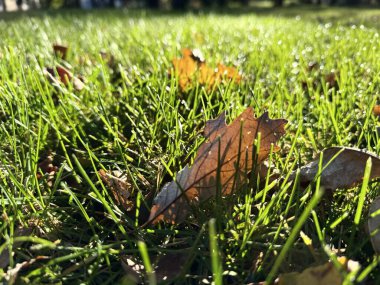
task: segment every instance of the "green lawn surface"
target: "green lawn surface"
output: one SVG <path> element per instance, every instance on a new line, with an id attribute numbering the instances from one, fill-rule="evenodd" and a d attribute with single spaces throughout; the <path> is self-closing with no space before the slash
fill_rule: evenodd
<path id="1" fill-rule="evenodd" d="M 85 12 L 72 10 L 0 14 L 0 237 L 0 279 L 9 284 L 136 284 L 139 277 L 144 284 L 160 283 L 163 275 L 168 274 L 175 284 L 245 284 L 267 280 L 272 281 L 281 273 L 298 271 L 333 260 L 337 264 L 337 256 L 344 256 L 360 263 L 360 270 L 351 274 L 342 273 L 345 284 L 378 284 L 380 277 L 378 264 L 380 260 L 373 250 L 366 228 L 369 205 L 380 192 L 379 182 L 370 182 L 365 190 L 364 206 L 358 207 L 361 187 L 325 192 L 314 183 L 303 189 L 298 184 L 276 182 L 256 177 L 231 197 L 202 205 L 185 222 L 178 225 L 165 224 L 142 226 L 147 221 L 153 196 L 187 164 L 191 164 L 203 139 L 202 130 L 206 122 L 225 111 L 229 123 L 250 105 L 258 117 L 268 110 L 270 117 L 288 119 L 286 135 L 279 141 L 280 151 L 270 155 L 270 164 L 284 177 L 312 160 L 323 149 L 332 146 L 355 147 L 379 154 L 380 148 L 377 119 L 372 112 L 380 94 L 380 9 L 313 7 L 261 8 L 185 12 L 167 12 L 95 10 Z M 220 62 L 238 69 L 244 78 L 241 82 L 221 84 L 211 88 L 195 84 L 186 92 L 180 92 L 177 78 L 168 76 L 174 58 L 180 57 L 182 48 L 201 49 L 208 65 L 215 66 Z M 128 211 L 116 203 L 108 186 L 103 183 L 98 173 L 100 169 L 122 171 L 128 179 L 132 210 Z M 52 84 L 46 76 L 45 68 L 63 65 L 76 75 L 83 77 L 85 87 L 80 92 L 72 85 Z M 52 52 L 52 43 L 68 45 L 69 51 L 65 62 Z M 114 58 L 112 64 L 100 56 L 101 51 Z M 311 246 L 301 237 L 300 230 L 313 241 Z M 127 264 L 132 261 L 145 267 L 139 270 Z"/>

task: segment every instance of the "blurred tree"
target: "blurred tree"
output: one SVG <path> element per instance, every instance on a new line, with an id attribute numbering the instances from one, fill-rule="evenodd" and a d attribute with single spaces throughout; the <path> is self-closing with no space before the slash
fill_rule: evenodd
<path id="1" fill-rule="evenodd" d="M 7 8 L 6 4 L 6 0 L 0 0 L 0 6 L 2 7 L 2 11 L 6 12 Z"/>
<path id="2" fill-rule="evenodd" d="M 189 3 L 189 0 L 172 0 L 171 5 L 172 9 L 179 10 L 183 10 L 187 8 Z"/>
<path id="3" fill-rule="evenodd" d="M 146 0 L 146 6 L 151 9 L 158 9 L 160 6 L 160 0 Z"/>

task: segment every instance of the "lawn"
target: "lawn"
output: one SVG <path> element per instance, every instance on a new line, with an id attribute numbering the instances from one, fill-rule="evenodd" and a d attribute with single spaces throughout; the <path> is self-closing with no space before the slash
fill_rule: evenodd
<path id="1" fill-rule="evenodd" d="M 158 13 L 138 11 L 61 11 L 0 15 L 0 165 L 1 213 L 0 278 L 8 284 L 154 284 L 171 280 L 177 284 L 245 284 L 273 280 L 283 273 L 296 272 L 331 261 L 339 268 L 337 257 L 343 256 L 360 264 L 360 269 L 349 274 L 340 267 L 343 284 L 380 284 L 379 259 L 372 247 L 367 228 L 369 206 L 380 192 L 378 181 L 345 189 L 322 190 L 319 180 L 304 186 L 286 179 L 299 167 L 313 161 L 319 152 L 330 146 L 354 147 L 379 154 L 380 148 L 377 117 L 372 112 L 380 94 L 380 11 L 367 9 L 321 8 L 316 11 L 307 8 L 263 9 L 249 11 L 238 10 L 185 13 Z M 226 111 L 227 122 L 231 122 L 251 106 L 257 118 L 267 111 L 270 117 L 287 119 L 286 134 L 278 140 L 279 150 L 268 157 L 272 170 L 266 176 L 254 175 L 231 196 L 212 199 L 193 208 L 192 214 L 179 224 L 147 224 L 154 196 L 187 164 L 191 165 L 204 139 L 201 133 L 207 121 Z M 173 71 L 172 59 L 180 57 L 182 48 L 200 49 L 209 67 L 222 63 L 234 67 L 243 75 L 240 82 L 225 81 L 210 87 L 194 82 L 183 92 Z M 84 81 L 82 88 L 51 79 L 57 74 L 47 76 L 46 69 L 62 65 Z M 108 173 L 118 170 L 126 180 L 109 187 L 101 169 Z M 66 60 L 54 55 L 52 47 L 54 43 L 70 46 Z M 126 188 L 128 193 L 124 200 L 112 194 Z M 277 171 L 280 178 L 275 181 L 270 174 Z"/>

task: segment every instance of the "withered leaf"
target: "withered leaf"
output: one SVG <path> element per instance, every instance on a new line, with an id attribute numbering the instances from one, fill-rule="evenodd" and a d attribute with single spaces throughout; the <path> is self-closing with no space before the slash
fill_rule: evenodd
<path id="1" fill-rule="evenodd" d="M 194 163 L 191 167 L 187 166 L 178 173 L 175 180 L 165 185 L 161 191 L 154 200 L 154 204 L 151 210 L 149 221 L 155 223 L 161 220 L 171 223 L 177 223 L 183 221 L 189 213 L 190 207 L 215 196 L 218 188 L 222 195 L 230 195 L 234 189 L 238 189 L 240 184 L 246 181 L 249 172 L 264 161 L 269 155 L 271 148 L 285 132 L 284 126 L 288 122 L 283 119 L 271 120 L 266 112 L 259 118 L 254 118 L 253 108 L 248 108 L 227 127 L 224 112 L 218 118 L 207 122 L 204 131 L 205 141 L 198 150 Z M 254 143 L 260 132 L 260 149 L 256 158 L 254 158 Z M 277 151 L 280 147 L 274 145 L 273 150 Z"/>
<path id="2" fill-rule="evenodd" d="M 5 269 L 8 265 L 10 261 L 9 259 L 10 255 L 9 249 L 7 248 L 6 248 L 1 252 L 0 257 L 0 268 L 1 268 Z M 13 238 L 19 237 L 22 236 L 28 236 L 32 234 L 33 230 L 34 229 L 29 227 L 25 228 L 20 226 L 21 227 L 16 228 L 12 237 Z M 24 243 L 19 241 L 20 242 L 17 242 L 13 243 L 13 248 L 19 247 Z"/>
<path id="3" fill-rule="evenodd" d="M 380 117 L 380 105 L 375 105 L 373 108 L 373 114 L 376 116 Z"/>
<path id="4" fill-rule="evenodd" d="M 370 156 L 372 159 L 372 167 L 370 179 L 373 179 L 380 176 L 380 159 L 377 155 L 362 151 L 360 149 L 344 147 L 331 147 L 323 150 L 323 160 L 322 164 L 323 166 L 321 176 L 321 186 L 328 190 L 334 190 L 338 188 L 350 188 L 360 184 L 363 178 L 366 162 Z M 314 180 L 318 172 L 319 156 L 316 160 L 300 168 L 300 181 L 302 185 L 308 184 Z M 294 179 L 295 174 L 293 174 Z"/>
<path id="5" fill-rule="evenodd" d="M 50 152 L 49 152 L 46 157 L 42 158 L 40 162 L 38 164 L 37 174 L 36 174 L 38 179 L 42 179 L 45 175 L 46 181 L 48 186 L 53 186 L 55 176 L 59 169 L 59 167 L 55 165 L 54 164 L 54 154 Z"/>
<path id="6" fill-rule="evenodd" d="M 113 171 L 112 174 L 108 173 L 102 169 L 97 172 L 98 173 L 103 182 L 106 184 L 111 192 L 114 199 L 117 205 L 122 207 L 126 211 L 130 211 L 133 207 L 133 203 L 130 199 L 130 194 L 131 184 L 127 180 L 127 176 L 119 171 Z"/>
<path id="7" fill-rule="evenodd" d="M 64 60 L 66 59 L 68 50 L 68 46 L 63 45 L 59 44 L 53 44 L 53 50 L 56 56 L 62 58 Z"/>
<path id="8" fill-rule="evenodd" d="M 155 267 L 155 271 L 156 277 L 159 282 L 164 281 L 168 282 L 176 277 L 180 274 L 187 262 L 190 257 L 190 253 L 186 250 L 182 250 L 178 252 L 167 253 L 159 257 L 158 261 Z"/>
<path id="9" fill-rule="evenodd" d="M 370 236 L 371 241 L 373 248 L 377 254 L 380 254 L 380 197 L 379 195 L 372 203 L 369 210 L 368 225 L 368 229 Z"/>
<path id="10" fill-rule="evenodd" d="M 174 75 L 178 76 L 179 87 L 182 91 L 186 91 L 187 89 L 191 88 L 193 84 L 197 82 L 203 85 L 207 85 L 211 87 L 222 82 L 231 81 L 240 82 L 241 76 L 237 70 L 233 67 L 228 67 L 222 64 L 218 64 L 217 68 L 213 68 L 208 66 L 205 61 L 200 51 L 196 49 L 192 51 L 192 50 L 186 48 L 182 50 L 182 58 L 173 59 L 172 62 L 174 70 Z M 168 75 L 172 75 L 170 71 Z"/>
<path id="11" fill-rule="evenodd" d="M 75 90 L 80 91 L 84 88 L 84 84 L 82 80 L 78 77 L 74 76 L 69 70 L 61 66 L 57 66 L 54 68 L 46 68 L 44 73 L 50 82 L 58 85 L 61 83 L 60 82 L 67 86 L 70 82 L 72 83 Z M 58 79 L 57 80 L 56 75 L 58 75 Z"/>
<path id="12" fill-rule="evenodd" d="M 306 284 L 311 285 L 323 285 L 327 284 L 332 285 L 341 285 L 343 282 L 343 276 L 332 262 L 327 262 L 325 264 L 308 268 L 301 273 L 294 272 L 281 275 L 279 277 L 276 284 L 281 285 L 302 285 Z M 360 267 L 359 263 L 351 260 L 349 260 L 345 257 L 339 257 L 338 261 L 346 272 L 357 271 Z"/>
<path id="13" fill-rule="evenodd" d="M 125 277 L 130 281 L 131 281 L 131 284 L 141 284 L 144 274 L 144 267 L 141 262 L 139 262 L 132 256 L 125 255 L 121 255 L 120 257 L 121 265 L 126 275 Z"/>

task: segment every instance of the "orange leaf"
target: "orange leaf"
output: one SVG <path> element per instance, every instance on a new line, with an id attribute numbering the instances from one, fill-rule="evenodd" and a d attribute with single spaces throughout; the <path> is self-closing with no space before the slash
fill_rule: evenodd
<path id="1" fill-rule="evenodd" d="M 248 172 L 260 165 L 269 155 L 272 146 L 285 132 L 284 127 L 287 121 L 283 119 L 272 120 L 268 118 L 268 113 L 264 113 L 260 118 L 254 118 L 253 109 L 249 107 L 227 127 L 224 112 L 218 118 L 207 122 L 204 131 L 204 135 L 207 140 L 199 148 L 194 163 L 191 167 L 186 166 L 183 170 L 178 173 L 175 180 L 165 185 L 160 193 L 156 196 L 150 215 L 149 222 L 155 223 L 161 220 L 171 223 L 177 223 L 183 221 L 189 213 L 190 205 L 205 201 L 215 196 L 218 190 L 224 195 L 229 195 L 242 184 L 246 181 Z M 254 159 L 255 150 L 254 143 L 260 132 L 260 149 L 256 158 Z M 275 146 L 273 151 L 277 151 L 279 147 Z"/>
<path id="2" fill-rule="evenodd" d="M 232 67 L 228 67 L 222 64 L 218 64 L 218 67 L 215 69 L 210 67 L 206 64 L 202 55 L 198 49 L 192 50 L 186 48 L 182 50 L 182 58 L 172 60 L 173 67 L 175 74 L 178 78 L 179 86 L 182 91 L 185 91 L 190 88 L 193 84 L 197 82 L 203 85 L 207 85 L 211 87 L 227 80 L 233 80 L 238 83 L 240 82 L 241 76 L 236 69 Z M 171 75 L 170 71 L 168 75 Z"/>
<path id="3" fill-rule="evenodd" d="M 380 105 L 375 105 L 373 108 L 373 113 L 374 115 L 379 117 L 380 115 Z"/>

